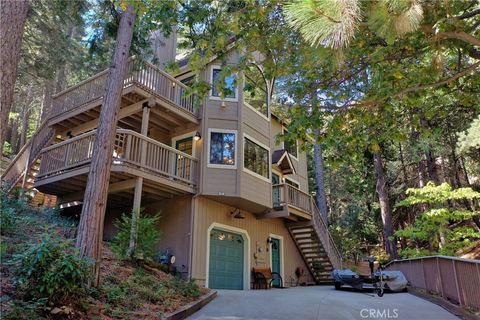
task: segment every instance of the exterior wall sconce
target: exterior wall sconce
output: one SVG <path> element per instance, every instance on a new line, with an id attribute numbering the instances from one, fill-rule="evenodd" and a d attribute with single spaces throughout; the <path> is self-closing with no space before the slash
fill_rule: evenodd
<path id="1" fill-rule="evenodd" d="M 267 244 L 272 244 L 273 242 L 272 238 L 269 236 L 267 239 Z"/>
<path id="2" fill-rule="evenodd" d="M 195 141 L 199 141 L 201 138 L 201 136 L 199 132 L 197 131 L 194 136 L 193 139 Z"/>

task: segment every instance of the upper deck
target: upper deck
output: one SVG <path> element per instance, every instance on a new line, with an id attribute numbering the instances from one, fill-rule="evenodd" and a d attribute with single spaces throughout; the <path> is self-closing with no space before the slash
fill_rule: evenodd
<path id="1" fill-rule="evenodd" d="M 135 130 L 140 128 L 142 104 L 147 101 L 153 106 L 150 122 L 167 133 L 179 128 L 198 125 L 196 102 L 196 95 L 187 95 L 188 87 L 179 81 L 150 63 L 133 57 L 129 60 L 124 82 L 119 117 L 119 126 L 125 129 Z M 101 105 L 103 100 L 108 73 L 107 69 L 53 96 L 52 109 L 49 120 L 49 125 L 55 127 L 57 134 L 64 136 L 68 133 L 72 136 L 97 128 Z"/>

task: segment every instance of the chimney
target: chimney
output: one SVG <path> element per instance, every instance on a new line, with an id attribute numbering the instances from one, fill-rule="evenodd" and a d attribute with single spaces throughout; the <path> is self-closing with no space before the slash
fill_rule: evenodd
<path id="1" fill-rule="evenodd" d="M 154 31 L 152 34 L 151 40 L 154 57 L 158 60 L 158 66 L 163 70 L 165 70 L 165 66 L 170 63 L 175 62 L 177 41 L 176 27 L 173 27 L 171 32 L 168 38 L 159 30 Z"/>

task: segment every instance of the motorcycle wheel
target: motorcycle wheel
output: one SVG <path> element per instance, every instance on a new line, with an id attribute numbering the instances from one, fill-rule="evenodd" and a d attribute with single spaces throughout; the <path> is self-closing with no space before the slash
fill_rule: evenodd
<path id="1" fill-rule="evenodd" d="M 337 282 L 334 283 L 335 289 L 336 290 L 340 290 L 340 289 L 342 285 L 341 283 Z"/>

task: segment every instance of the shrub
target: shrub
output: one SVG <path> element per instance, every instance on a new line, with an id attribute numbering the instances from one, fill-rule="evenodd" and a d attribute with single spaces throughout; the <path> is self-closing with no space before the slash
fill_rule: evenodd
<path id="1" fill-rule="evenodd" d="M 73 247 L 71 241 L 57 240 L 52 240 L 49 236 L 45 236 L 41 243 L 30 246 L 25 253 L 18 256 L 19 262 L 19 267 L 17 272 L 16 281 L 19 285 L 19 289 L 25 296 L 26 300 L 38 299 L 45 298 L 51 304 L 62 302 L 72 298 L 76 298 L 80 295 L 85 293 L 86 287 L 90 281 L 92 263 L 84 259 L 81 259 Z"/>
<path id="2" fill-rule="evenodd" d="M 160 217 L 159 213 L 153 216 L 149 216 L 140 211 L 138 219 L 138 227 L 137 246 L 134 255 L 135 257 L 152 258 L 155 256 L 154 246 L 159 242 L 161 234 L 160 230 L 156 227 Z M 132 221 L 132 214 L 129 215 L 124 214 L 113 224 L 118 228 L 118 232 L 112 242 L 112 249 L 116 255 L 123 259 L 128 258 L 128 251 L 129 247 Z"/>

